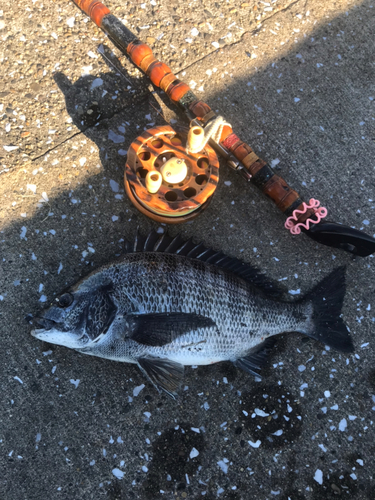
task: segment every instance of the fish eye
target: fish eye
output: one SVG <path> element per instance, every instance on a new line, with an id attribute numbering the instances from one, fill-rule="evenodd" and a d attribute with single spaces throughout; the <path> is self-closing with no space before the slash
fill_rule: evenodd
<path id="1" fill-rule="evenodd" d="M 68 293 L 64 293 L 58 300 L 58 306 L 64 308 L 68 307 L 69 306 L 73 303 L 74 298 L 72 294 Z"/>

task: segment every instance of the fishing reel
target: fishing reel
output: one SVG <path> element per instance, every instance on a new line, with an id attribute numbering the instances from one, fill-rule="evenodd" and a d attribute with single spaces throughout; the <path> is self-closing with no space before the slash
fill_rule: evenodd
<path id="1" fill-rule="evenodd" d="M 170 126 L 158 126 L 147 130 L 134 141 L 128 150 L 124 181 L 127 195 L 138 210 L 149 217 L 159 222 L 170 224 L 175 224 L 189 221 L 198 215 L 208 206 L 217 187 L 219 176 L 219 162 L 216 153 L 204 140 L 204 130 L 199 126 L 191 127 L 187 135 L 179 133 Z"/>

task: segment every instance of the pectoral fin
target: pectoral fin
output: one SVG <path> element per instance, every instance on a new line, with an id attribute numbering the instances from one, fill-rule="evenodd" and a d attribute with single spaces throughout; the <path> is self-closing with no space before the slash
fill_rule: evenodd
<path id="1" fill-rule="evenodd" d="M 138 365 L 142 371 L 156 388 L 160 393 L 160 390 L 165 391 L 168 395 L 176 400 L 177 392 L 182 382 L 184 371 L 184 367 L 182 364 L 166 359 L 159 358 L 148 356 L 150 357 L 140 358 L 138 360 Z"/>
<path id="2" fill-rule="evenodd" d="M 131 339 L 144 345 L 151 346 L 164 346 L 184 334 L 202 328 L 209 328 L 217 325 L 211 319 L 194 313 L 159 313 L 155 314 L 148 314 L 132 315 L 129 319 L 132 330 L 130 334 Z"/>

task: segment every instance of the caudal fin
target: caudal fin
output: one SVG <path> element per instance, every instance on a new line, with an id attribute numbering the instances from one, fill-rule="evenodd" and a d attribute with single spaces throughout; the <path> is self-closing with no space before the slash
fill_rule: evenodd
<path id="1" fill-rule="evenodd" d="M 313 305 L 313 310 L 311 318 L 311 326 L 310 331 L 305 333 L 309 336 L 339 351 L 346 352 L 353 352 L 354 349 L 351 337 L 343 320 L 340 316 L 346 289 L 345 278 L 345 267 L 339 267 L 319 283 L 303 300 L 305 303 L 309 303 Z"/>

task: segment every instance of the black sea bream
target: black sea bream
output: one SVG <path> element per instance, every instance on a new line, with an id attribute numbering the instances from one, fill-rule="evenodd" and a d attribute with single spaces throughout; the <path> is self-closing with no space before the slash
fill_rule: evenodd
<path id="1" fill-rule="evenodd" d="M 146 238 L 138 237 L 133 247 L 119 259 L 97 270 L 59 297 L 41 318 L 36 319 L 32 335 L 41 340 L 75 349 L 80 352 L 116 361 L 136 363 L 158 390 L 162 389 L 174 398 L 182 381 L 185 365 L 204 365 L 230 360 L 237 366 L 251 373 L 263 364 L 276 335 L 286 332 L 299 332 L 341 351 L 348 352 L 354 349 L 347 329 L 340 315 L 345 292 L 345 279 L 344 268 L 338 268 L 302 299 L 292 302 L 278 300 L 276 287 L 249 265 L 189 241 L 183 242 L 179 237 L 159 236 L 154 232 Z"/>

